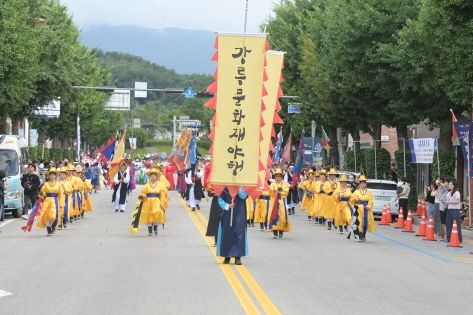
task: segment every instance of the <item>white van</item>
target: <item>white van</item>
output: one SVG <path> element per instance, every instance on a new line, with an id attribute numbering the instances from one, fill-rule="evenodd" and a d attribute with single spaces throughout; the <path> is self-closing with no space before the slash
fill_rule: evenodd
<path id="1" fill-rule="evenodd" d="M 5 192 L 4 197 L 4 212 L 11 212 L 14 218 L 20 218 L 24 203 L 24 197 L 23 188 L 21 185 L 21 177 L 26 168 L 25 166 L 28 164 L 28 149 L 25 140 L 14 135 L 0 135 L 0 169 L 6 172 L 8 187 Z M 3 220 L 4 213 L 0 213 L 0 220 Z"/>

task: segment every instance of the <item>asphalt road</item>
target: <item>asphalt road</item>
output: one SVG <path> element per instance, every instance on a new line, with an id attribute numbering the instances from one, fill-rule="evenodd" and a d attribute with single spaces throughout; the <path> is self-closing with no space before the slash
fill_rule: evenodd
<path id="1" fill-rule="evenodd" d="M 271 233 L 252 228 L 248 230 L 250 256 L 243 258 L 243 267 L 222 265 L 214 255 L 213 240 L 203 236 L 209 204 L 204 202 L 201 212 L 189 213 L 173 191 L 164 231 L 160 226 L 159 237 L 148 237 L 145 226 L 136 236 L 128 233 L 132 210 L 137 194 L 133 193 L 126 213 L 113 213 L 110 191 L 102 191 L 93 197 L 95 210 L 82 220 L 48 238 L 43 230 L 33 229 L 32 233 L 23 233 L 20 228 L 26 221 L 9 219 L 0 225 L 0 314 L 243 314 L 248 313 L 295 314 L 470 314 L 473 309 L 472 295 L 473 271 L 473 236 L 469 234 L 465 236 L 464 248 L 458 249 L 447 248 L 444 242 L 427 242 L 391 227 L 378 227 L 378 232 L 369 234 L 367 243 L 346 240 L 345 236 L 306 221 L 303 213 L 299 211 L 291 219 L 293 230 L 282 239 L 273 239 Z"/>

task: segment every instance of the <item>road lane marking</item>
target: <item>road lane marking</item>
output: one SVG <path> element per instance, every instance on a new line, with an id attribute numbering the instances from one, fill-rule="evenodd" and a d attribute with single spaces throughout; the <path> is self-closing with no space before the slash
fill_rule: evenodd
<path id="1" fill-rule="evenodd" d="M 230 265 L 226 265 L 221 263 L 222 262 L 216 254 L 209 239 L 205 235 L 205 227 L 202 223 L 197 216 L 193 215 L 183 200 L 178 196 L 177 196 L 182 205 L 198 230 L 203 238 L 209 249 L 226 278 L 228 283 L 229 283 L 246 314 L 260 314 L 258 309 L 235 274 Z"/>
<path id="2" fill-rule="evenodd" d="M 0 224 L 0 228 L 5 226 L 17 220 L 15 219 L 11 219 L 6 221 L 5 222 Z"/>
<path id="3" fill-rule="evenodd" d="M 404 247 L 410 249 L 419 253 L 430 257 L 441 261 L 445 263 L 450 263 L 451 261 L 447 259 L 435 254 L 430 252 L 416 247 L 397 240 L 381 234 L 374 232 L 370 233 L 380 238 L 384 239 L 402 247 Z"/>
<path id="4" fill-rule="evenodd" d="M 13 294 L 13 293 L 6 291 L 0 289 L 0 298 L 8 296 L 12 296 Z"/>
<path id="5" fill-rule="evenodd" d="M 258 301 L 265 313 L 270 314 L 281 314 L 280 312 L 255 279 L 244 265 L 239 266 L 235 266 L 236 269 L 257 301 Z M 203 212 L 199 211 L 196 211 L 196 216 L 199 217 L 200 221 L 204 227 L 207 225 L 208 221 Z"/>

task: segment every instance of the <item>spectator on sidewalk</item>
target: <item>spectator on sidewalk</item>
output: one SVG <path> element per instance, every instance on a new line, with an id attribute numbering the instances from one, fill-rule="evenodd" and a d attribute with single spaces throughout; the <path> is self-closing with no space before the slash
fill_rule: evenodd
<path id="1" fill-rule="evenodd" d="M 36 173 L 36 165 L 31 163 L 28 166 L 28 172 L 22 175 L 21 180 L 21 184 L 24 189 L 24 202 L 23 213 L 22 218 L 26 220 L 28 217 L 28 213 L 34 206 L 36 202 L 38 196 L 41 183 L 39 177 Z"/>
<path id="2" fill-rule="evenodd" d="M 406 177 L 400 179 L 402 184 L 401 184 L 400 188 L 402 188 L 402 192 L 401 190 L 397 195 L 399 202 L 399 207 L 398 212 L 399 214 L 401 209 L 402 209 L 404 218 L 407 218 L 408 208 L 408 202 L 410 191 L 410 184 Z"/>
<path id="3" fill-rule="evenodd" d="M 442 177 L 437 177 L 436 182 L 438 189 L 435 196 L 435 200 L 436 208 L 434 218 L 434 231 L 440 236 L 442 240 L 446 240 L 446 205 L 445 201 L 447 200 L 448 188 L 448 182 Z"/>
<path id="4" fill-rule="evenodd" d="M 425 199 L 427 203 L 427 218 L 431 218 L 430 217 L 434 218 L 435 214 L 435 195 L 436 197 L 438 187 L 435 180 L 429 185 L 426 185 L 425 189 L 424 190 Z"/>
<path id="5" fill-rule="evenodd" d="M 450 242 L 451 233 L 452 233 L 453 222 L 456 221 L 458 228 L 458 235 L 460 243 L 462 243 L 461 220 L 460 212 L 461 206 L 461 196 L 458 190 L 458 184 L 454 181 L 449 182 L 449 192 L 447 198 L 446 205 L 447 203 L 446 218 L 447 242 Z"/>

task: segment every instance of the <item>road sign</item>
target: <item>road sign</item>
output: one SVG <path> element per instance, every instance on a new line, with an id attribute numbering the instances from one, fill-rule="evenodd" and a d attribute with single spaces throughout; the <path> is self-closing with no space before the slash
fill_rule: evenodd
<path id="1" fill-rule="evenodd" d="M 301 104 L 299 103 L 289 103 L 288 106 L 288 113 L 291 114 L 300 114 L 300 108 Z"/>
<path id="2" fill-rule="evenodd" d="M 135 82 L 135 86 L 134 97 L 137 98 L 147 98 L 147 82 Z"/>
<path id="3" fill-rule="evenodd" d="M 195 98 L 196 94 L 193 90 L 192 87 L 188 87 L 185 92 L 184 95 L 184 97 L 188 99 Z"/>
<path id="4" fill-rule="evenodd" d="M 130 110 L 130 90 L 114 90 L 113 94 L 112 94 L 107 102 L 106 101 L 105 108 L 107 110 L 113 110 L 126 111 Z"/>
<path id="5" fill-rule="evenodd" d="M 138 118 L 134 118 L 133 121 L 133 128 L 141 128 L 141 119 Z"/>

